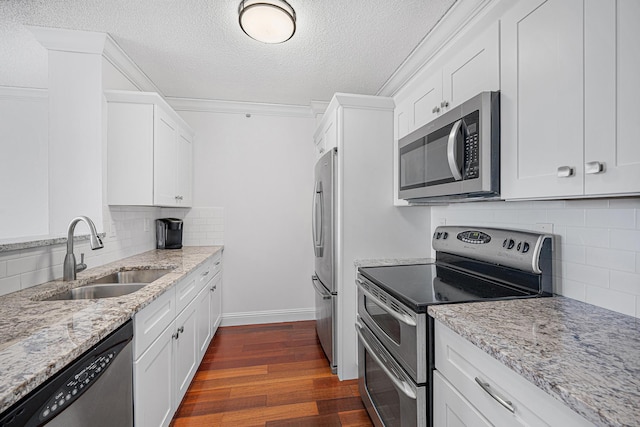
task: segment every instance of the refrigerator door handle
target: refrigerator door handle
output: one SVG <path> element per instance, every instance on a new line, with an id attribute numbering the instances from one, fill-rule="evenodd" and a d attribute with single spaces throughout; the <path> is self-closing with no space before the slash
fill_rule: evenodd
<path id="1" fill-rule="evenodd" d="M 324 222 L 323 195 L 322 182 L 318 181 L 315 186 L 312 219 L 313 224 L 312 226 L 314 246 L 315 257 L 323 257 L 324 241 Z"/>
<path id="2" fill-rule="evenodd" d="M 329 293 L 325 291 L 324 287 L 320 284 L 319 285 L 319 280 L 316 276 L 312 276 L 312 283 L 317 293 L 321 296 L 323 300 L 331 299 L 332 295 Z"/>

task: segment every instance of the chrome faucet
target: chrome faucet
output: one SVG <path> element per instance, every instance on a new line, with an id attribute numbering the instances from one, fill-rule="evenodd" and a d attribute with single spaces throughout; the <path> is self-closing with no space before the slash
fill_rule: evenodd
<path id="1" fill-rule="evenodd" d="M 68 226 L 67 251 L 64 261 L 63 268 L 63 280 L 66 281 L 76 280 L 76 273 L 87 268 L 86 264 L 84 264 L 84 254 L 81 254 L 81 263 L 77 266 L 73 250 L 73 238 L 75 227 L 79 221 L 83 221 L 87 224 L 90 230 L 90 245 L 92 250 L 100 249 L 103 248 L 103 243 L 98 235 L 94 224 L 91 219 L 85 216 L 80 216 L 73 219 Z"/>

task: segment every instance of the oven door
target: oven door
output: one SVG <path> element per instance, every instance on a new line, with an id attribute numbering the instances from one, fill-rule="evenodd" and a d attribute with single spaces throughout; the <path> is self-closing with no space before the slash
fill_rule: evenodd
<path id="1" fill-rule="evenodd" d="M 403 304 L 359 274 L 357 279 L 358 291 L 358 314 L 374 335 L 405 369 L 417 384 L 425 384 L 428 380 L 428 344 L 431 333 L 428 329 L 427 314 L 414 312 Z"/>
<path id="2" fill-rule="evenodd" d="M 356 322 L 356 327 L 358 338 L 358 350 L 359 390 L 364 404 L 374 424 L 379 427 L 400 427 L 413 426 L 423 427 L 428 426 L 428 393 L 426 385 L 418 386 L 413 381 L 395 361 L 359 318 Z"/>

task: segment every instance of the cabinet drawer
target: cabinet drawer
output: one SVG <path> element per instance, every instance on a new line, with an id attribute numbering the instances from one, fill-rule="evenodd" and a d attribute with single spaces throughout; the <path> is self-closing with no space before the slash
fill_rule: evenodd
<path id="1" fill-rule="evenodd" d="M 176 315 L 175 300 L 175 293 L 172 287 L 150 304 L 139 312 L 134 317 L 134 360 L 138 359 L 150 345 L 174 319 Z"/>
<path id="2" fill-rule="evenodd" d="M 435 360 L 436 370 L 446 378 L 456 390 L 460 392 L 468 401 L 494 425 L 507 427 L 521 425 L 538 426 L 556 425 L 582 427 L 593 425 L 566 406 L 537 387 L 451 330 L 440 322 L 436 320 L 435 329 Z M 513 413 L 500 403 L 479 385 L 476 379 L 490 386 L 490 392 L 508 402 L 513 409 Z"/>
<path id="3" fill-rule="evenodd" d="M 459 426 L 470 427 L 491 426 L 491 424 L 441 375 L 436 371 L 433 376 L 434 390 L 433 394 L 434 416 L 434 426 L 445 427 Z"/>

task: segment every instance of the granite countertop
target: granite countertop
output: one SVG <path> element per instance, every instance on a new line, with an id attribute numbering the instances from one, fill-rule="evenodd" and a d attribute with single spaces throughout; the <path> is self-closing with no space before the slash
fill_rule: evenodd
<path id="1" fill-rule="evenodd" d="M 428 313 L 454 331 L 590 421 L 599 426 L 640 426 L 640 319 L 621 314 L 565 297 L 545 298 L 429 306 Z"/>
<path id="2" fill-rule="evenodd" d="M 205 247 L 184 247 L 180 250 L 154 250 L 78 273 L 77 280 L 69 282 L 57 280 L 0 297 L 0 413 L 6 409 L 127 321 L 137 312 L 157 298 L 177 282 L 212 256 L 222 250 L 221 246 Z M 85 284 L 95 279 L 117 271 L 149 268 L 172 268 L 171 272 L 136 292 L 121 297 L 90 300 L 41 301 L 43 299 Z"/>
<path id="3" fill-rule="evenodd" d="M 426 264 L 435 262 L 435 260 L 430 258 L 391 258 L 387 259 L 359 259 L 354 261 L 355 268 L 366 267 L 373 267 L 388 266 L 403 265 Z"/>

